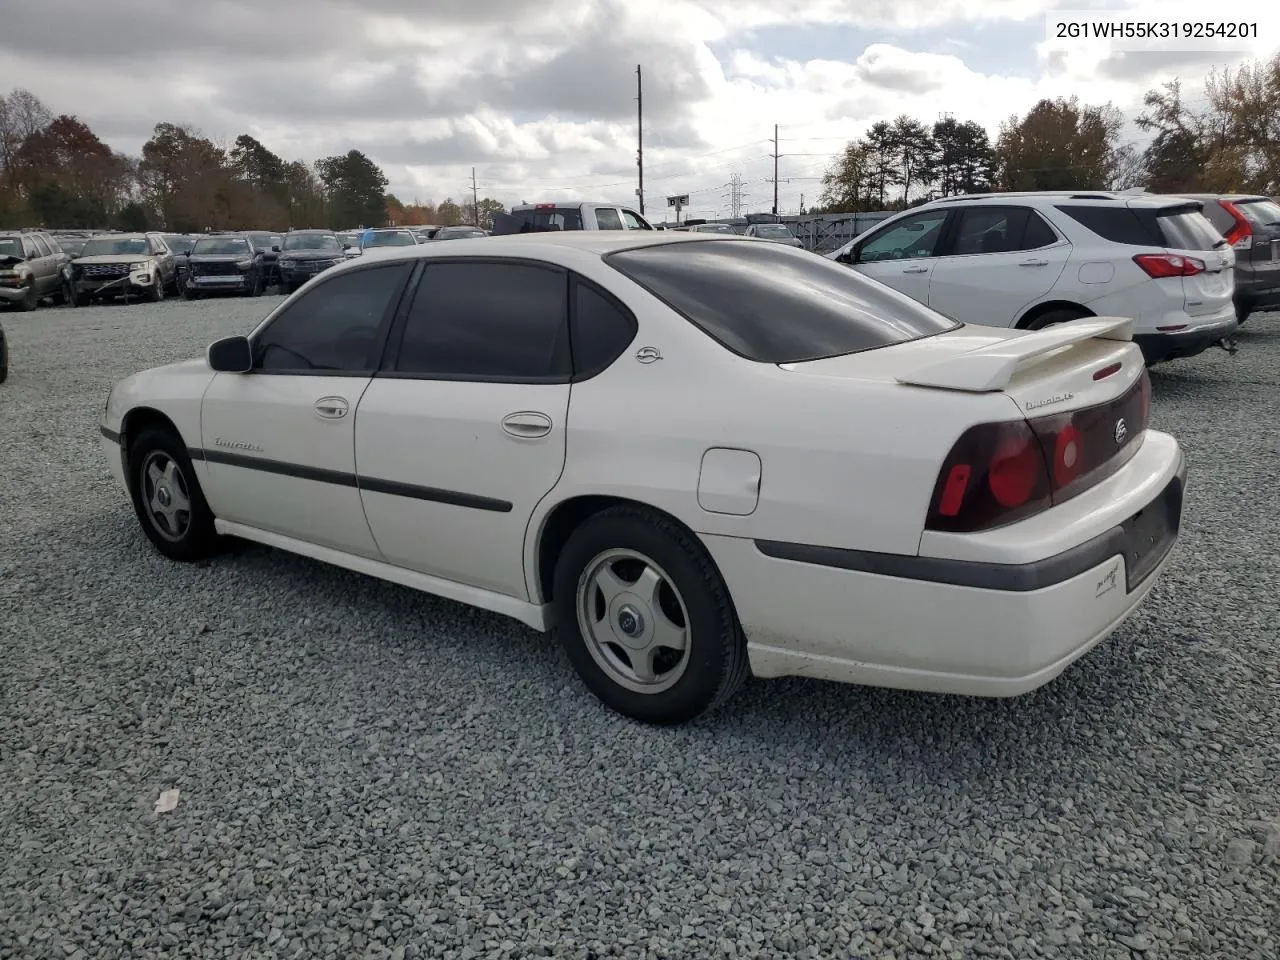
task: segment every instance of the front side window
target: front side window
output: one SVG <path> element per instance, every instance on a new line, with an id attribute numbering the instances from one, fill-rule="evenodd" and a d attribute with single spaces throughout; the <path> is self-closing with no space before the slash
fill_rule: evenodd
<path id="1" fill-rule="evenodd" d="M 430 263 L 424 271 L 408 314 L 393 370 L 397 373 L 439 379 L 480 380 L 504 382 L 554 382 L 567 380 L 570 370 L 566 274 L 561 270 L 528 263 L 487 261 L 465 262 Z"/>
<path id="2" fill-rule="evenodd" d="M 602 207 L 595 210 L 598 229 L 603 230 L 624 230 L 623 223 L 618 211 L 615 209 Z"/>
<path id="3" fill-rule="evenodd" d="M 652 227 L 643 220 L 639 215 L 632 211 L 624 208 L 622 214 L 627 230 L 652 230 Z"/>
<path id="4" fill-rule="evenodd" d="M 309 286 L 306 292 L 290 305 L 253 339 L 254 371 L 266 373 L 371 373 L 380 359 L 383 326 L 398 299 L 413 265 L 409 263 L 396 263 L 342 274 Z"/>
<path id="5" fill-rule="evenodd" d="M 937 249 L 948 214 L 946 210 L 936 210 L 907 217 L 875 234 L 864 243 L 858 257 L 858 262 L 862 263 L 933 257 L 937 255 Z"/>
<path id="6" fill-rule="evenodd" d="M 853 353 L 917 339 L 953 329 L 959 324 L 874 281 L 831 261 L 780 244 L 711 240 L 652 245 L 607 255 L 605 261 L 653 294 L 729 350 L 753 361 L 782 364 Z"/>

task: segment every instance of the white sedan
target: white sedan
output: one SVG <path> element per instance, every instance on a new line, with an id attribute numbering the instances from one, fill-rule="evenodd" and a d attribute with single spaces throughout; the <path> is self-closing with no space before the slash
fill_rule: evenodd
<path id="1" fill-rule="evenodd" d="M 726 700 L 747 676 L 797 675 L 881 686 L 988 696 L 1013 696 L 1043 685 L 1117 628 L 1152 589 L 1178 535 L 1186 468 L 1175 439 L 1148 427 L 1150 385 L 1127 319 L 1089 317 L 1037 332 L 962 326 L 836 263 L 781 244 L 743 238 L 671 233 L 574 232 L 465 240 L 390 250 L 331 268 L 282 303 L 248 336 L 216 341 L 202 358 L 141 372 L 115 385 L 100 426 L 107 460 L 155 548 L 178 561 L 209 556 L 223 534 L 256 541 L 513 617 L 540 631 L 555 629 L 587 686 L 610 707 L 645 722 L 683 722 Z"/>

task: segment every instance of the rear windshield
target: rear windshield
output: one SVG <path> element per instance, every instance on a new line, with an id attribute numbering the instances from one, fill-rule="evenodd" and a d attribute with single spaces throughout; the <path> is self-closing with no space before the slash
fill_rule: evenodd
<path id="1" fill-rule="evenodd" d="M 1168 213 L 1161 212 L 1157 214 L 1156 220 L 1166 248 L 1182 250 L 1209 251 L 1226 245 L 1222 235 L 1203 214 L 1196 210 L 1182 208 Z"/>
<path id="2" fill-rule="evenodd" d="M 1270 200 L 1236 202 L 1235 205 L 1246 218 L 1255 226 L 1275 226 L 1280 225 L 1280 205 Z"/>
<path id="3" fill-rule="evenodd" d="M 956 328 L 959 324 L 842 265 L 787 246 L 728 240 L 707 240 L 640 247 L 608 255 L 605 261 L 656 296 L 732 352 L 756 362 L 783 364 L 854 353 L 929 336 Z"/>
<path id="4" fill-rule="evenodd" d="M 511 215 L 525 222 L 532 231 L 582 230 L 583 228 L 579 209 L 575 207 L 568 208 L 544 208 L 514 211 Z"/>
<path id="5" fill-rule="evenodd" d="M 755 226 L 755 235 L 760 238 L 775 239 L 788 239 L 792 237 L 790 230 L 784 225 L 778 224 L 766 224 Z"/>

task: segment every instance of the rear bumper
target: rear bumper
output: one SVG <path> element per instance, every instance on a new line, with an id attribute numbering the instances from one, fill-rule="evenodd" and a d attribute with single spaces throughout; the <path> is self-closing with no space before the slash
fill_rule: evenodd
<path id="1" fill-rule="evenodd" d="M 1133 338 L 1141 350 L 1146 363 L 1150 364 L 1198 355 L 1219 341 L 1232 335 L 1238 329 L 1239 323 L 1234 314 L 1230 319 L 1182 331 L 1147 333 L 1135 333 Z"/>
<path id="2" fill-rule="evenodd" d="M 883 555 L 763 543 L 732 537 L 702 536 L 728 585 L 747 639 L 751 670 L 760 677 L 793 675 L 895 688 L 979 696 L 1016 696 L 1045 684 L 1117 629 L 1145 599 L 1169 561 L 1180 525 L 1186 467 L 1181 451 L 1170 441 L 1160 449 L 1169 459 L 1154 497 L 1120 509 L 1111 527 L 1081 544 L 1028 563 L 998 565 L 903 556 L 899 567 L 866 559 Z M 1144 523 L 1157 515 L 1167 517 L 1166 531 L 1138 562 L 1131 562 L 1134 550 L 1151 536 Z"/>

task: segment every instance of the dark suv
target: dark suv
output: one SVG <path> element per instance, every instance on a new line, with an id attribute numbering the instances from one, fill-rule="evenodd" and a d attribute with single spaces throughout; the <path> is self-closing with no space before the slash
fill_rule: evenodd
<path id="1" fill-rule="evenodd" d="M 282 243 L 272 251 L 279 254 L 277 266 L 280 283 L 285 293 L 292 293 L 317 274 L 347 260 L 345 247 L 333 232 L 322 230 L 299 230 L 285 234 Z"/>
<path id="2" fill-rule="evenodd" d="M 1238 320 L 1243 323 L 1252 312 L 1280 309 L 1280 205 L 1270 198 L 1258 195 L 1191 194 L 1187 197 L 1204 203 L 1203 213 L 1235 249 L 1235 302 Z"/>

